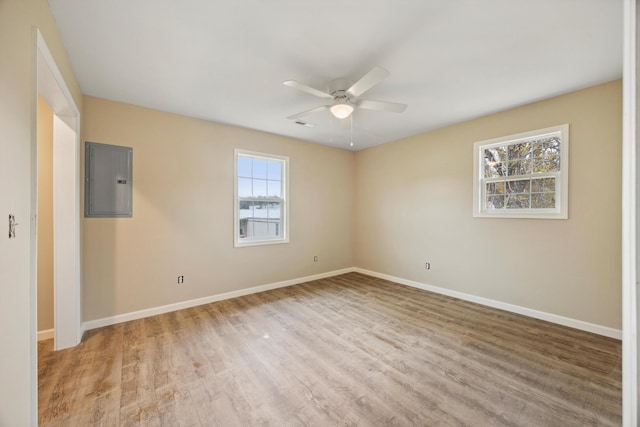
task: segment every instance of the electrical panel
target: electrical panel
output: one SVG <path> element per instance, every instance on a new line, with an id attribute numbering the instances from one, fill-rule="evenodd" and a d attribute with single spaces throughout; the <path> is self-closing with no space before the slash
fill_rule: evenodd
<path id="1" fill-rule="evenodd" d="M 132 217 L 132 148 L 91 142 L 86 141 L 85 146 L 85 217 L 105 218 L 120 217 Z"/>

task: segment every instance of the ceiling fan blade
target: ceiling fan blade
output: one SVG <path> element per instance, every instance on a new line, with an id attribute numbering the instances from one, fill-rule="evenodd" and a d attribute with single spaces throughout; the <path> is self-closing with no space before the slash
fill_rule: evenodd
<path id="1" fill-rule="evenodd" d="M 282 82 L 287 86 L 292 87 L 318 97 L 329 99 L 334 99 L 334 97 L 327 93 L 311 87 L 292 80 Z"/>
<path id="2" fill-rule="evenodd" d="M 316 107 L 309 110 L 304 111 L 287 117 L 287 119 L 294 120 L 300 117 L 317 112 L 319 112 L 325 110 L 329 108 L 329 106 L 323 105 L 325 106 Z"/>
<path id="3" fill-rule="evenodd" d="M 354 97 L 354 98 L 359 96 L 379 83 L 391 74 L 385 69 L 377 66 L 362 77 L 347 90 L 347 93 Z"/>
<path id="4" fill-rule="evenodd" d="M 400 113 L 404 112 L 408 106 L 405 104 L 396 103 L 390 102 L 381 101 L 365 100 L 361 100 L 357 102 L 357 107 L 364 109 L 380 111 Z"/>

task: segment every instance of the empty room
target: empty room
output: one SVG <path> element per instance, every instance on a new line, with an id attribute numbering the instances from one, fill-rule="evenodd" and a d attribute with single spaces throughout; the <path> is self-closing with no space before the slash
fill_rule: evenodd
<path id="1" fill-rule="evenodd" d="M 635 326 L 635 227 L 635 64 L 635 9 L 621 0 L 516 1 L 331 1 L 308 3 L 286 0 L 202 1 L 0 0 L 2 158 L 4 235 L 0 240 L 0 266 L 6 274 L 0 300 L 0 327 L 5 349 L 0 359 L 0 426 L 72 426 L 419 425 L 599 426 L 636 425 L 637 385 Z"/>

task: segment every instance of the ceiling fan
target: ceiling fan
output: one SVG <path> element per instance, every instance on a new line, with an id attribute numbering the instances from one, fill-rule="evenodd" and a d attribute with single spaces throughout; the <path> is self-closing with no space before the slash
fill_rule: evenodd
<path id="1" fill-rule="evenodd" d="M 329 85 L 329 90 L 325 92 L 292 80 L 284 81 L 283 84 L 325 99 L 332 99 L 332 103 L 313 108 L 287 117 L 287 119 L 295 120 L 303 116 L 322 111 L 328 109 L 335 118 L 342 119 L 349 117 L 355 108 L 380 111 L 400 113 L 404 112 L 408 105 L 398 103 L 360 99 L 358 98 L 364 93 L 384 80 L 390 73 L 382 67 L 376 66 L 354 83 L 344 79 L 339 79 L 332 81 Z"/>

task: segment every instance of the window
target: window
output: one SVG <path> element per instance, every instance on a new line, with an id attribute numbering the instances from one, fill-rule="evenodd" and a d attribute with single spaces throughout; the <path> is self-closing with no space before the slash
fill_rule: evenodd
<path id="1" fill-rule="evenodd" d="M 566 219 L 568 215 L 568 124 L 476 143 L 474 143 L 474 217 L 530 218 Z"/>
<path id="2" fill-rule="evenodd" d="M 235 150 L 235 216 L 234 220 L 235 246 L 247 246 L 280 243 L 288 243 L 288 209 L 287 204 L 288 182 L 288 158 L 274 155 Z"/>

